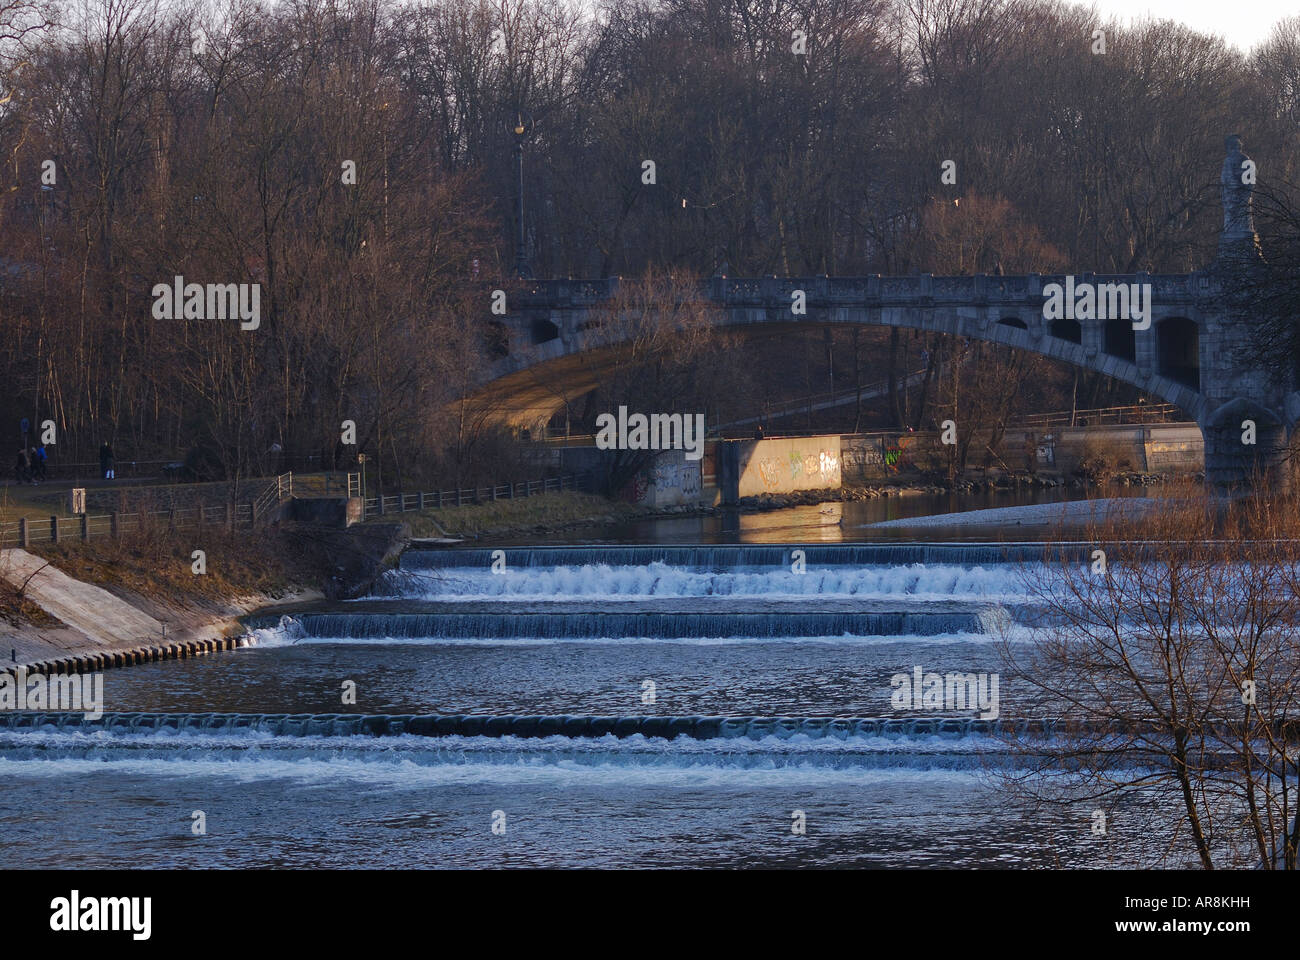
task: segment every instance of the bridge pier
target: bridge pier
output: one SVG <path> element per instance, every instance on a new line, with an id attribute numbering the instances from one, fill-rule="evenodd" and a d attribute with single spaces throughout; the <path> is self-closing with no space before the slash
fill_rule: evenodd
<path id="1" fill-rule="evenodd" d="M 1262 406 L 1244 398 L 1238 398 L 1224 404 L 1207 416 L 1200 425 L 1204 440 L 1206 482 L 1211 489 L 1220 493 L 1258 491 L 1263 492 L 1286 490 L 1289 485 L 1290 471 L 1287 461 L 1289 432 L 1283 420 Z"/>

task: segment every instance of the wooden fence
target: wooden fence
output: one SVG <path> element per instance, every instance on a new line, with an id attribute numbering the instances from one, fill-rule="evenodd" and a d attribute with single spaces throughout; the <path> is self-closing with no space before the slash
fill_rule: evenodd
<path id="1" fill-rule="evenodd" d="M 254 526 L 257 517 L 255 505 L 250 503 L 203 506 L 148 512 L 117 512 L 93 516 L 85 514 L 69 517 L 51 516 L 47 519 L 20 518 L 0 525 L 0 546 L 26 547 L 34 543 L 87 540 L 93 537 L 116 536 L 152 528 L 170 530 L 224 527 L 229 529 Z"/>
<path id="2" fill-rule="evenodd" d="M 252 528 L 270 521 L 278 514 L 278 507 L 296 495 L 350 497 L 360 495 L 361 479 L 357 473 L 341 477 L 306 477 L 284 474 L 270 480 L 257 496 L 237 504 L 201 505 L 157 511 L 115 512 L 100 515 L 52 516 L 45 518 L 21 518 L 0 524 L 0 547 L 6 547 L 124 535 L 146 529 L 191 530 L 209 527 Z M 493 486 L 388 495 L 363 500 L 365 518 L 412 511 L 527 497 L 549 492 L 587 489 L 586 479 L 576 474 Z"/>

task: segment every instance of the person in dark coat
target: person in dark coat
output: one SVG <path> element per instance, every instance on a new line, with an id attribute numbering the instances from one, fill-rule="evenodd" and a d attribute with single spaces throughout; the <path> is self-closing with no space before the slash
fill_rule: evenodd
<path id="1" fill-rule="evenodd" d="M 114 479 L 114 457 L 111 445 L 106 441 L 101 447 L 99 453 L 102 474 L 104 479 Z"/>

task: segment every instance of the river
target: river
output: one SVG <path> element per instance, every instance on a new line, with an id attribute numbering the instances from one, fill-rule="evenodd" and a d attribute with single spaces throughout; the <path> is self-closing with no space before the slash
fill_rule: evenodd
<path id="1" fill-rule="evenodd" d="M 368 599 L 255 620 L 258 646 L 217 656 L 149 664 L 105 673 L 106 710 L 195 714 L 499 715 L 628 718 L 744 717 L 727 736 L 541 734 L 524 725 L 525 735 L 361 735 L 248 728 L 211 730 L 201 718 L 164 729 L 0 729 L 0 830 L 9 864 L 27 866 L 350 867 L 1122 866 L 1144 861 L 1149 841 L 1121 815 L 1107 836 L 1095 835 L 1089 809 L 1036 809 L 1007 795 L 1003 779 L 1018 763 L 1000 739 L 973 729 L 907 725 L 934 712 L 896 708 L 891 678 L 917 669 L 997 674 L 999 638 L 1020 629 L 1013 612 L 1024 597 L 1024 567 L 995 545 L 905 542 L 874 536 L 867 523 L 954 506 L 916 497 L 797 508 L 741 517 L 668 520 L 469 549 L 409 550 Z M 894 718 L 899 724 L 822 732 L 815 717 Z M 1006 495 L 962 499 L 961 510 L 1028 500 Z"/>

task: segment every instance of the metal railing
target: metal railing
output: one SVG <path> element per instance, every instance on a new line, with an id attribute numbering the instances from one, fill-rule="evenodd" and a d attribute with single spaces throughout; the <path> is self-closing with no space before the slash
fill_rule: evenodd
<path id="1" fill-rule="evenodd" d="M 275 477 L 252 504 L 254 519 L 259 519 L 278 506 L 292 495 L 292 472 Z"/>
<path id="2" fill-rule="evenodd" d="M 1085 409 L 1019 416 L 1009 419 L 1008 427 L 1092 426 L 1155 423 L 1184 419 L 1184 414 L 1177 405 L 1169 403 L 1153 403 Z"/>
<path id="3" fill-rule="evenodd" d="M 557 477 L 517 482 L 509 484 L 414 493 L 402 493 L 365 498 L 363 516 L 367 518 L 391 514 L 503 500 L 524 498 L 544 493 L 588 489 L 588 479 L 582 475 L 564 475 Z"/>

